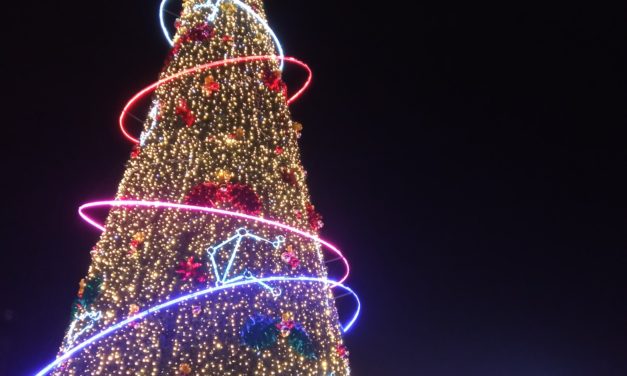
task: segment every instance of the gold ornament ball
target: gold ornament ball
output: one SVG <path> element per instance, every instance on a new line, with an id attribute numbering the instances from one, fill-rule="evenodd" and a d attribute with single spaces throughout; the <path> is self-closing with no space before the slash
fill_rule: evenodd
<path id="1" fill-rule="evenodd" d="M 293 316 L 294 316 L 292 312 L 286 312 L 282 314 L 282 321 L 286 322 L 291 321 L 293 321 Z"/>
<path id="2" fill-rule="evenodd" d="M 189 375 L 192 371 L 190 364 L 184 363 L 180 365 L 179 370 L 180 371 L 182 375 Z"/>
<path id="3" fill-rule="evenodd" d="M 146 236 L 145 233 L 141 232 L 137 232 L 133 237 L 133 241 L 134 240 L 141 243 L 145 241 Z"/>

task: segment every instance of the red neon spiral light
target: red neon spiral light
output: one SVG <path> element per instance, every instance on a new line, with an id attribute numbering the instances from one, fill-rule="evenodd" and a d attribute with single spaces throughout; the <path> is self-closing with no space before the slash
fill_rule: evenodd
<path id="1" fill-rule="evenodd" d="M 94 219 L 85 212 L 89 209 L 101 207 L 120 208 L 130 207 L 151 208 L 161 208 L 192 211 L 243 219 L 265 224 L 285 230 L 302 237 L 321 244 L 327 249 L 337 256 L 337 260 L 341 260 L 344 266 L 344 273 L 342 277 L 333 287 L 346 281 L 350 273 L 350 266 L 346 258 L 338 247 L 316 235 L 306 232 L 283 223 L 252 215 L 213 208 L 191 205 L 174 203 L 154 201 L 124 200 L 110 200 L 106 201 L 98 201 L 85 204 L 79 208 L 79 215 L 87 222 L 98 229 L 104 232 L 106 229 L 104 225 Z"/>
<path id="2" fill-rule="evenodd" d="M 184 70 L 178 73 L 160 80 L 143 89 L 134 96 L 125 106 L 119 118 L 119 125 L 122 132 L 126 138 L 136 144 L 139 144 L 140 140 L 133 136 L 127 131 L 125 123 L 131 108 L 140 100 L 160 86 L 186 75 L 200 71 L 207 70 L 227 65 L 258 61 L 281 60 L 298 65 L 307 71 L 308 76 L 303 86 L 288 99 L 286 103 L 290 104 L 299 98 L 309 86 L 312 80 L 313 74 L 308 65 L 301 61 L 292 57 L 283 57 L 275 55 L 262 55 L 260 56 L 249 56 L 225 59 L 208 63 Z"/>

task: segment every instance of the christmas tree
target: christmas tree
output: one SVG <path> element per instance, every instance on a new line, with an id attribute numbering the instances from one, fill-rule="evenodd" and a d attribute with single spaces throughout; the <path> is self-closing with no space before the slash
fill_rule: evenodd
<path id="1" fill-rule="evenodd" d="M 354 324 L 360 304 L 352 290 L 342 284 L 348 274 L 346 259 L 336 247 L 318 236 L 323 221 L 310 199 L 297 145 L 303 126 L 291 119 L 288 105 L 301 95 L 312 76 L 305 63 L 284 56 L 279 42 L 267 23 L 261 0 L 185 0 L 174 38 L 166 37 L 173 44 L 158 82 L 141 91 L 126 106 L 119 120 L 124 134 L 135 143 L 115 200 L 90 203 L 81 207 L 81 216 L 103 232 L 92 252 L 92 262 L 73 303 L 70 322 L 57 359 L 37 374 L 65 375 L 346 375 L 350 372 L 342 334 Z M 304 69 L 310 75 L 301 89 L 289 94 L 282 77 L 282 69 L 288 63 Z M 133 137 L 129 120 L 141 99 L 149 100 L 150 108 L 140 137 Z M 357 310 L 341 322 L 334 302 L 341 294 L 354 296 Z M 346 268 L 340 279 L 327 276 L 327 260 L 337 261 Z M 98 207 L 111 208 L 104 225 L 95 219 L 90 209 Z"/>

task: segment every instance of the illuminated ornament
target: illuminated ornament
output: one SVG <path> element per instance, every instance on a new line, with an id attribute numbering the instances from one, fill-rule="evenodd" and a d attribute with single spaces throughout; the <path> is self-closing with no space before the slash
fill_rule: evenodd
<path id="1" fill-rule="evenodd" d="M 131 157 L 132 159 L 136 159 L 140 155 L 141 151 L 141 149 L 140 145 L 135 145 L 132 150 L 131 153 Z"/>
<path id="2" fill-rule="evenodd" d="M 192 313 L 194 317 L 198 317 L 202 312 L 202 307 L 198 305 L 192 305 Z"/>
<path id="3" fill-rule="evenodd" d="M 139 306 L 135 304 L 131 304 L 129 307 L 129 309 L 128 316 L 131 317 L 136 315 L 140 311 L 140 307 Z"/>
<path id="4" fill-rule="evenodd" d="M 83 298 L 84 293 L 86 285 L 86 282 L 84 278 L 79 282 L 79 289 L 77 294 L 78 298 Z"/>
<path id="5" fill-rule="evenodd" d="M 134 234 L 132 240 L 138 243 L 138 244 L 142 244 L 145 241 L 146 237 L 145 233 L 143 232 L 136 232 L 138 233 Z"/>
<path id="6" fill-rule="evenodd" d="M 284 152 L 284 148 L 280 146 L 276 146 L 275 150 L 274 151 L 276 155 L 282 155 Z"/>
<path id="7" fill-rule="evenodd" d="M 269 89 L 278 93 L 282 93 L 287 99 L 287 86 L 282 80 L 282 75 L 281 71 L 278 70 L 274 71 L 266 71 L 263 75 L 263 82 Z"/>
<path id="8" fill-rule="evenodd" d="M 192 370 L 191 366 L 187 363 L 184 363 L 179 366 L 179 371 L 181 374 L 182 375 L 187 375 L 191 374 Z"/>
<path id="9" fill-rule="evenodd" d="M 131 254 L 132 253 L 136 253 L 144 242 L 146 237 L 145 233 L 141 232 L 137 232 L 139 233 L 134 234 L 130 243 Z"/>
<path id="10" fill-rule="evenodd" d="M 306 205 L 306 207 L 309 225 L 314 232 L 318 231 L 324 226 L 323 219 L 322 215 L 318 213 L 315 209 L 315 206 L 310 203 Z"/>
<path id="11" fill-rule="evenodd" d="M 291 245 L 289 245 L 287 251 L 282 254 L 281 258 L 283 262 L 290 265 L 292 269 L 296 269 L 299 265 L 300 261 L 296 256 Z"/>
<path id="12" fill-rule="evenodd" d="M 295 132 L 299 133 L 303 131 L 304 127 L 303 127 L 302 123 L 297 122 L 293 122 L 292 124 L 292 128 Z"/>
<path id="13" fill-rule="evenodd" d="M 232 45 L 234 41 L 233 37 L 229 35 L 226 35 L 222 37 L 222 42 L 227 45 Z"/>
<path id="14" fill-rule="evenodd" d="M 79 311 L 85 311 L 89 310 L 91 306 L 100 293 L 103 281 L 100 277 L 96 276 L 86 280 L 84 278 L 79 284 L 79 290 L 76 298 L 72 307 L 72 316 L 76 317 Z"/>
<path id="15" fill-rule="evenodd" d="M 220 83 L 216 82 L 213 76 L 209 75 L 204 79 L 203 89 L 205 94 L 209 96 L 213 93 L 219 91 L 220 89 Z"/>
<path id="16" fill-rule="evenodd" d="M 284 312 L 281 316 L 282 321 L 286 322 L 295 320 L 294 319 L 294 315 L 293 312 Z"/>
<path id="17" fill-rule="evenodd" d="M 183 121 L 187 127 L 191 127 L 195 122 L 196 119 L 192 112 L 188 106 L 187 100 L 183 98 L 180 98 L 177 105 L 176 109 L 176 113 Z"/>
<path id="18" fill-rule="evenodd" d="M 206 23 L 202 23 L 194 26 L 189 32 L 181 37 L 181 43 L 190 42 L 190 41 L 195 42 L 202 42 L 206 40 L 211 39 L 215 34 L 215 29 L 213 24 Z"/>
<path id="19" fill-rule="evenodd" d="M 349 354 L 349 352 L 346 346 L 341 344 L 340 344 L 336 346 L 336 351 L 339 357 L 343 359 L 344 359 L 348 358 Z"/>
<path id="20" fill-rule="evenodd" d="M 292 257 L 289 262 L 289 264 L 293 270 L 298 268 L 298 267 L 300 264 L 300 260 L 298 258 L 294 257 Z"/>
<path id="21" fill-rule="evenodd" d="M 180 275 L 181 280 L 186 281 L 196 281 L 201 283 L 206 281 L 206 277 L 203 272 L 203 264 L 195 261 L 195 259 L 193 256 L 184 261 L 179 262 L 179 269 L 175 272 Z"/>
<path id="22" fill-rule="evenodd" d="M 220 182 L 224 183 L 228 182 L 232 179 L 234 175 L 232 172 L 226 170 L 222 170 L 222 169 L 217 172 L 217 180 Z"/>
<path id="23" fill-rule="evenodd" d="M 286 328 L 284 328 L 280 330 L 280 333 L 281 337 L 285 338 L 289 336 L 291 334 L 291 330 Z"/>
<path id="24" fill-rule="evenodd" d="M 288 337 L 291 333 L 291 331 L 295 326 L 295 324 L 293 320 L 293 315 L 291 312 L 287 312 L 282 315 L 282 321 L 276 325 L 278 330 L 279 328 L 281 336 L 284 338 Z"/>
<path id="25" fill-rule="evenodd" d="M 237 128 L 235 132 L 229 134 L 227 142 L 231 144 L 234 144 L 236 140 L 240 140 L 244 139 L 245 135 L 245 131 L 244 128 L 240 127 L 238 128 Z"/>
<path id="26" fill-rule="evenodd" d="M 222 11 L 228 14 L 231 14 L 235 12 L 236 11 L 236 7 L 233 3 L 229 2 L 223 2 L 220 7 Z"/>

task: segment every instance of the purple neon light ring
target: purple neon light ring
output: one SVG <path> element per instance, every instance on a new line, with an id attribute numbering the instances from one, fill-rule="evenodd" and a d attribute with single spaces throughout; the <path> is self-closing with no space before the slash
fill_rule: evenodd
<path id="1" fill-rule="evenodd" d="M 345 333 L 354 325 L 361 311 L 361 304 L 357 295 L 352 289 L 337 282 L 327 279 L 311 277 L 288 277 L 276 276 L 235 282 L 233 283 L 209 288 L 179 297 L 152 307 L 107 328 L 89 338 L 60 355 L 53 361 L 34 376 L 43 376 L 47 374 L 77 353 L 99 340 L 134 322 L 136 322 L 152 314 L 186 301 L 218 291 L 254 284 L 261 282 L 314 282 L 328 284 L 329 288 L 338 286 L 354 297 L 356 304 L 356 308 L 352 318 L 347 324 L 342 326 L 342 331 Z"/>

